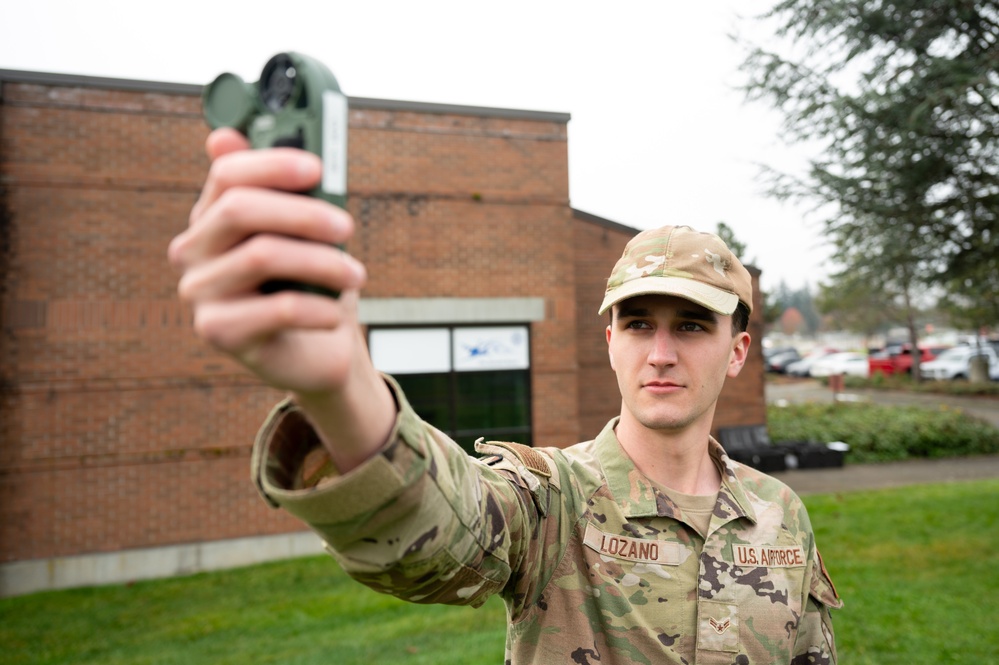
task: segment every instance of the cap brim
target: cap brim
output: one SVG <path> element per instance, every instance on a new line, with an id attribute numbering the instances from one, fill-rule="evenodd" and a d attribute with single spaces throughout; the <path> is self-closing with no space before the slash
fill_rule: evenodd
<path id="1" fill-rule="evenodd" d="M 633 279 L 610 291 L 606 295 L 597 314 L 602 314 L 615 304 L 627 299 L 644 295 L 667 295 L 680 297 L 699 304 L 719 314 L 730 315 L 737 309 L 739 299 L 736 294 L 687 278 L 677 277 L 649 277 Z"/>

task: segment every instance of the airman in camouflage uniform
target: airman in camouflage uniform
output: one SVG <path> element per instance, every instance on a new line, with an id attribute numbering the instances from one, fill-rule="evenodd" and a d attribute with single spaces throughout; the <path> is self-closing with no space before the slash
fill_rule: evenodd
<path id="1" fill-rule="evenodd" d="M 508 607 L 507 663 L 834 663 L 835 651 L 829 609 L 842 605 L 820 559 L 805 507 L 789 488 L 766 475 L 732 461 L 712 438 L 706 443 L 721 484 L 707 520 L 687 513 L 679 495 L 649 479 L 638 469 L 616 437 L 619 419 L 612 420 L 595 440 L 566 448 L 535 449 L 517 444 L 479 441 L 480 461 L 467 456 L 452 441 L 417 417 L 396 384 L 389 379 L 399 410 L 393 433 L 378 454 L 348 474 L 339 474 L 314 430 L 292 401 L 279 406 L 262 430 L 254 451 L 255 477 L 264 498 L 301 518 L 321 535 L 330 553 L 350 575 L 374 589 L 414 602 L 480 605 L 492 594 L 501 594 Z M 678 267 L 676 243 L 664 245 L 662 230 L 637 236 L 610 279 L 604 309 L 625 300 L 668 289 L 724 307 L 725 293 L 702 289 L 705 275 L 726 279 L 736 262 L 716 239 L 695 238 L 706 266 Z M 746 293 L 748 275 L 730 291 Z"/>
<path id="2" fill-rule="evenodd" d="M 607 336 L 609 359 L 621 390 L 622 410 L 594 440 L 564 449 L 537 449 L 504 442 L 479 442 L 480 459 L 467 456 L 451 440 L 417 417 L 396 384 L 374 371 L 357 318 L 357 301 L 366 276 L 363 265 L 334 246 L 350 240 L 354 222 L 346 212 L 319 200 L 287 194 L 315 188 L 323 170 L 317 156 L 298 150 L 253 150 L 235 130 L 218 129 L 205 144 L 213 163 L 187 229 L 171 242 L 170 260 L 182 273 L 179 295 L 192 305 L 197 333 L 268 383 L 292 394 L 266 421 L 253 451 L 253 477 L 266 500 L 295 514 L 319 533 L 345 571 L 371 587 L 414 602 L 478 604 L 498 593 L 509 607 L 508 663 L 726 663 L 834 663 L 836 658 L 829 609 L 841 605 L 822 563 L 804 506 L 787 486 L 730 460 L 709 434 L 723 380 L 741 372 L 751 340 L 745 330 L 752 303 L 751 276 L 719 238 L 684 227 L 665 227 L 636 235 L 611 274 L 600 313 L 612 311 Z M 273 278 L 308 283 L 341 293 L 336 299 L 291 290 L 263 296 L 255 287 Z"/>
<path id="3" fill-rule="evenodd" d="M 401 410 L 393 436 L 381 453 L 348 475 L 338 476 L 308 423 L 291 402 L 279 406 L 261 432 L 254 455 L 257 481 L 265 497 L 308 523 L 323 538 L 329 552 L 351 576 L 374 589 L 414 602 L 481 605 L 490 594 L 501 593 L 508 607 L 507 663 L 768 663 L 835 663 L 835 652 L 828 608 L 841 606 L 820 559 L 805 508 L 789 488 L 759 472 L 730 460 L 713 440 L 711 454 L 723 478 L 706 537 L 700 536 L 669 496 L 639 473 L 616 441 L 613 420 L 595 440 L 565 449 L 535 449 L 508 443 L 478 443 L 483 460 L 470 458 L 443 434 L 420 421 L 397 390 Z"/>

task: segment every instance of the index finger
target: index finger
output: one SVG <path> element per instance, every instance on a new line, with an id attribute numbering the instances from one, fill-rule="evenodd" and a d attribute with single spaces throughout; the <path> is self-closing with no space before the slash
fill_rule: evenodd
<path id="1" fill-rule="evenodd" d="M 213 161 L 222 155 L 239 150 L 250 149 L 250 144 L 247 138 L 241 133 L 235 129 L 228 127 L 221 127 L 210 133 L 206 140 L 205 147 L 208 157 Z"/>
<path id="2" fill-rule="evenodd" d="M 263 150 L 247 150 L 235 148 L 238 144 L 234 137 L 221 136 L 216 147 L 222 152 L 213 162 L 203 189 L 191 212 L 190 224 L 194 225 L 208 207 L 215 203 L 224 192 L 233 187 L 256 187 L 294 192 L 308 191 L 318 183 L 321 175 L 321 162 L 318 156 L 308 152 L 291 148 L 278 148 Z"/>
<path id="3" fill-rule="evenodd" d="M 205 140 L 205 151 L 209 158 L 213 162 L 223 155 L 240 150 L 247 150 L 251 147 L 247 137 L 237 130 L 229 127 L 221 127 L 212 131 Z M 198 200 L 192 208 L 189 218 L 189 225 L 193 224 L 194 219 L 200 216 L 202 210 L 209 202 L 205 200 L 205 188 L 203 188 Z"/>

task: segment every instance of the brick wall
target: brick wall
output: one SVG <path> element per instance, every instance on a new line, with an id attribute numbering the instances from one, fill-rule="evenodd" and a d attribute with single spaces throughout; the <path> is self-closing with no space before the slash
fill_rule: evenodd
<path id="1" fill-rule="evenodd" d="M 0 72 L 0 473 L 0 563 L 296 531 L 302 525 L 258 500 L 248 476 L 250 446 L 257 428 L 279 396 L 192 336 L 190 313 L 175 299 L 176 277 L 164 258 L 168 241 L 182 229 L 208 169 L 197 87 Z M 594 435 L 620 407 L 615 381 L 607 365 L 602 319 L 595 315 L 606 274 L 634 230 L 571 211 L 568 202 L 566 115 L 362 100 L 350 100 L 350 207 L 359 230 L 349 249 L 369 266 L 368 297 L 543 297 L 546 319 L 532 324 L 532 412 L 535 444 L 564 446 Z M 762 422 L 762 358 L 751 390 L 735 390 L 720 417 Z"/>
<path id="2" fill-rule="evenodd" d="M 578 439 L 575 338 L 564 333 L 575 324 L 574 252 L 571 243 L 552 243 L 553 238 L 571 238 L 573 221 L 568 203 L 567 139 L 565 121 L 533 121 L 437 114 L 361 110 L 351 113 L 350 209 L 358 224 L 358 235 L 347 248 L 369 267 L 369 282 L 364 295 L 383 298 L 398 297 L 541 297 L 546 300 L 547 318 L 532 325 L 532 423 L 535 445 L 561 445 Z"/>
<path id="3" fill-rule="evenodd" d="M 577 223 L 574 230 L 574 240 L 577 254 L 576 275 L 578 314 L 576 328 L 580 373 L 580 423 L 582 438 L 586 440 L 594 438 L 612 417 L 619 415 L 621 408 L 621 399 L 615 376 L 609 365 L 605 330 L 609 320 L 607 315 L 597 315 L 605 291 L 607 279 L 611 269 L 622 255 L 625 245 L 638 231 L 577 211 Z"/>
<path id="4" fill-rule="evenodd" d="M 207 130 L 201 118 L 197 88 L 88 79 L 53 81 L 44 75 L 37 81 L 4 77 L 0 121 L 2 319 L 0 417 L 0 560 L 5 562 L 300 530 L 302 525 L 259 501 L 248 478 L 248 457 L 255 430 L 279 396 L 193 337 L 189 312 L 175 299 L 176 277 L 164 258 L 168 241 L 183 228 L 208 166 L 202 147 Z M 532 326 L 535 441 L 564 444 L 578 439 L 575 337 L 564 335 L 574 324 L 573 247 L 550 239 L 570 237 L 573 222 L 568 204 L 566 116 L 352 100 L 350 118 L 350 207 L 360 227 L 350 249 L 371 267 L 370 297 L 544 297 L 547 319 Z"/>
<path id="5" fill-rule="evenodd" d="M 766 423 L 765 379 L 765 370 L 762 349 L 764 326 L 762 314 L 763 310 L 763 299 L 759 284 L 760 270 L 752 266 L 747 266 L 752 277 L 753 291 L 753 310 L 747 330 L 751 336 L 752 342 L 747 360 L 738 378 L 727 380 L 719 399 L 714 421 L 713 431 L 716 437 L 718 427 L 742 425 L 757 425 Z"/>
<path id="6" fill-rule="evenodd" d="M 247 479 L 249 446 L 258 423 L 279 395 L 243 375 L 229 360 L 209 350 L 191 335 L 190 314 L 176 299 L 176 277 L 165 260 L 166 243 L 183 227 L 208 165 L 201 147 L 206 133 L 195 96 L 84 87 L 4 82 L 0 110 L 3 200 L 2 308 L 0 446 L 0 542 L 3 562 L 245 535 L 248 528 L 264 535 L 299 528 L 286 515 L 262 509 Z"/>

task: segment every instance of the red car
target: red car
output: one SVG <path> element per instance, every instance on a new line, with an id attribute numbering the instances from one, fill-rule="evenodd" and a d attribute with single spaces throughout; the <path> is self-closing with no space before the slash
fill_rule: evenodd
<path id="1" fill-rule="evenodd" d="M 872 353 L 869 357 L 869 373 L 872 377 L 879 372 L 886 375 L 911 373 L 913 358 L 910 344 L 905 344 L 899 347 L 890 348 L 880 352 Z M 948 347 L 932 346 L 920 346 L 920 362 L 923 363 L 932 360 Z"/>

